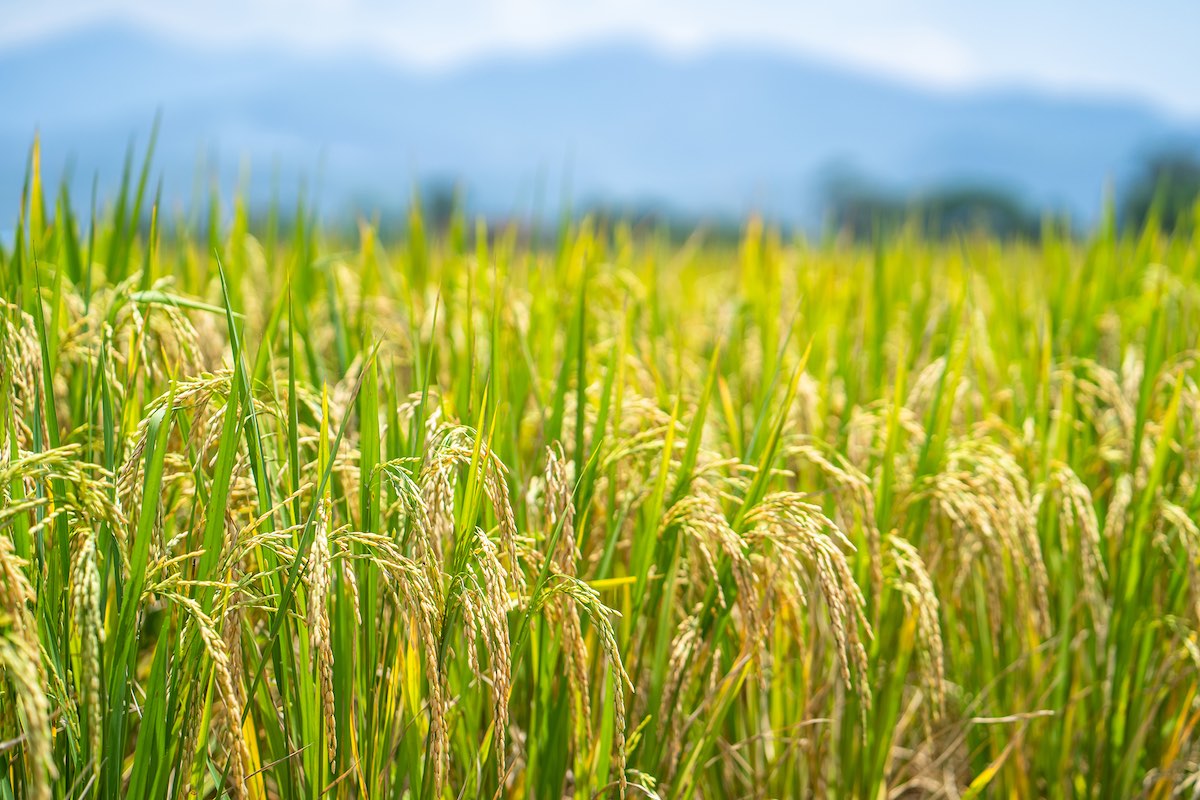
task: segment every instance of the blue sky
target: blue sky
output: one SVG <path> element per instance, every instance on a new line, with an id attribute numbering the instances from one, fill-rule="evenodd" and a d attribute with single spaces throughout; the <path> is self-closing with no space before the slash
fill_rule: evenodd
<path id="1" fill-rule="evenodd" d="M 685 50 L 733 43 L 795 51 L 929 85 L 962 88 L 981 85 L 1018 84 L 1051 90 L 1140 96 L 1179 116 L 1200 119 L 1200 51 L 1194 41 L 1200 29 L 1200 0 L 821 0 L 555 0 L 425 0 L 179 0 L 173 3 L 141 0 L 0 0 L 0 48 L 16 46 L 94 22 L 123 20 L 178 38 L 212 44 L 270 41 L 300 50 L 365 48 L 400 61 L 440 68 L 494 52 L 565 48 L 591 39 L 627 36 L 648 40 L 664 48 Z"/>

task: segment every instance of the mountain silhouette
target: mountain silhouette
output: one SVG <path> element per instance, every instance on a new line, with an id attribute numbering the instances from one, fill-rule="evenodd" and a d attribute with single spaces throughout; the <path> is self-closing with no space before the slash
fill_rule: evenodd
<path id="1" fill-rule="evenodd" d="M 528 215 L 538 204 L 551 209 L 568 196 L 573 203 L 656 204 L 682 213 L 736 216 L 754 209 L 785 220 L 812 223 L 818 216 L 821 184 L 846 173 L 864 175 L 900 192 L 951 182 L 995 185 L 1041 207 L 1064 211 L 1084 223 L 1097 217 L 1107 183 L 1121 180 L 1145 153 L 1165 142 L 1200 143 L 1200 123 L 1172 118 L 1144 102 L 1122 98 L 1049 94 L 1018 88 L 940 92 L 790 54 L 725 47 L 678 57 L 638 42 L 616 41 L 539 54 L 489 56 L 432 72 L 356 51 L 303 55 L 270 46 L 213 47 L 172 41 L 136 28 L 111 24 L 91 26 L 0 52 L 0 220 L 14 219 L 29 145 L 38 130 L 47 180 L 69 165 L 77 205 L 96 177 L 102 198 L 116 187 L 130 137 L 144 144 L 156 112 L 163 116 L 155 163 L 168 203 L 186 207 L 210 172 L 229 187 L 250 164 L 249 192 L 256 202 L 275 192 L 286 202 L 303 181 L 324 207 L 402 207 L 415 183 L 433 179 L 461 182 L 471 209 L 482 213 Z"/>

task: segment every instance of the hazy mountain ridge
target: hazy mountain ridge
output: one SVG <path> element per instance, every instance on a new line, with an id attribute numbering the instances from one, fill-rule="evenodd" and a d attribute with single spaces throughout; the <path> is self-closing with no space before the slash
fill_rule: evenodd
<path id="1" fill-rule="evenodd" d="M 1095 217 L 1106 181 L 1120 180 L 1143 152 L 1168 140 L 1200 143 L 1200 124 L 1175 122 L 1144 103 L 1123 99 L 1060 97 L 1013 89 L 967 93 L 933 91 L 797 57 L 728 48 L 678 58 L 632 43 L 607 43 L 559 53 L 491 57 L 437 72 L 416 71 L 365 54 L 339 53 L 306 58 L 267 47 L 206 50 L 164 41 L 134 29 L 111 25 L 85 29 L 0 54 L 0 187 L 0 213 L 12 216 L 32 133 L 40 129 L 48 177 L 73 157 L 77 197 L 98 170 L 102 193 L 119 179 L 122 154 L 132 134 L 143 143 L 157 109 L 164 115 L 157 160 L 167 198 L 177 203 L 191 195 L 200 155 L 216 151 L 224 181 L 232 181 L 246 158 L 254 169 L 254 197 L 265 198 L 271 172 L 279 170 L 281 195 L 292 193 L 301 174 L 318 186 L 322 203 L 331 208 L 350 203 L 403 205 L 414 181 L 434 176 L 462 180 L 474 209 L 490 213 L 529 213 L 539 191 L 551 206 L 568 191 L 578 201 L 637 202 L 647 198 L 697 214 L 736 215 L 755 207 L 796 222 L 816 219 L 818 184 L 838 169 L 854 171 L 904 190 L 953 180 L 996 183 L 1039 205 L 1067 209 L 1079 219 Z"/>

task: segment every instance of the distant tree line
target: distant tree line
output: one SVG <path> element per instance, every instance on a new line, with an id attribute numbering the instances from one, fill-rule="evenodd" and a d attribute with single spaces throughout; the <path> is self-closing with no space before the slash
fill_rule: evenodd
<path id="1" fill-rule="evenodd" d="M 943 187 L 908 197 L 891 193 L 858 179 L 842 176 L 829 181 L 825 193 L 830 225 L 837 231 L 859 238 L 869 238 L 912 226 L 930 237 L 941 238 L 977 231 L 1006 238 L 1037 239 L 1047 221 L 1066 224 L 1025 203 L 1003 188 L 985 185 L 966 185 Z M 1116 210 L 1118 224 L 1127 229 L 1140 229 L 1150 222 L 1167 231 L 1190 230 L 1200 221 L 1200 160 L 1193 152 L 1178 150 L 1158 153 L 1147 159 L 1119 197 Z"/>
<path id="2" fill-rule="evenodd" d="M 982 233 L 1007 239 L 1037 240 L 1047 225 L 1069 231 L 1069 221 L 1028 203 L 1002 186 L 981 183 L 944 186 L 911 195 L 892 192 L 851 173 L 831 175 L 821 192 L 826 224 L 835 232 L 866 240 L 912 228 L 931 238 L 942 239 L 970 233 Z M 1119 188 L 1114 210 L 1118 224 L 1125 229 L 1140 229 L 1150 222 L 1167 231 L 1191 231 L 1200 221 L 1200 158 L 1194 150 L 1161 151 L 1145 159 L 1130 181 Z M 414 224 L 466 247 L 476 230 L 465 201 L 465 187 L 446 176 L 430 178 L 415 187 L 408 204 L 381 209 L 367 197 L 362 204 L 362 218 L 371 219 L 384 239 L 409 236 Z M 600 231 L 623 225 L 679 242 L 701 231 L 706 241 L 737 243 L 745 220 L 734 216 L 699 218 L 656 202 L 620 203 L 583 202 L 568 212 L 576 218 L 587 216 Z M 534 242 L 552 243 L 560 232 L 562 209 L 538 218 L 488 219 L 489 228 L 515 227 L 522 237 Z M 774 219 L 771 223 L 786 233 L 791 228 L 785 220 Z M 352 236 L 357 224 L 347 219 L 345 232 Z"/>
<path id="3" fill-rule="evenodd" d="M 1193 229 L 1200 220 L 1200 160 L 1192 153 L 1178 151 L 1160 153 L 1147 160 L 1138 178 L 1125 195 L 1120 209 L 1120 219 L 1123 225 L 1140 228 L 1153 219 L 1165 230 Z"/>
<path id="4" fill-rule="evenodd" d="M 894 233 L 905 226 L 914 226 L 927 236 L 943 238 L 960 233 L 983 232 L 1007 238 L 1032 238 L 1037 236 L 1041 224 L 1039 215 L 1025 206 L 1013 195 L 1002 189 L 982 186 L 958 186 L 930 191 L 911 197 L 896 196 L 880 190 L 863 187 L 840 188 L 831 194 L 827 203 L 833 228 L 859 239 Z"/>

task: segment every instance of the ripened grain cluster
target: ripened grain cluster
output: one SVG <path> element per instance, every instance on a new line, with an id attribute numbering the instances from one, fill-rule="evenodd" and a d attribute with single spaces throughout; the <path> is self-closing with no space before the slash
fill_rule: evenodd
<path id="1" fill-rule="evenodd" d="M 740 243 L 668 241 L 649 230 L 572 221 L 540 243 L 515 229 L 426 228 L 415 207 L 404 234 L 382 242 L 371 225 L 325 230 L 305 207 L 251 221 L 243 204 L 215 204 L 201 229 L 158 208 L 144 179 L 86 214 L 38 182 L 36 149 L 21 218 L 0 262 L 0 798 L 457 798 L 1012 797 L 1167 798 L 1200 792 L 1200 254 L 1197 234 L 1117 231 L 1109 220 L 1083 239 L 1048 228 L 1037 245 L 969 237 L 943 244 L 904 234 L 876 245 L 791 239 L 749 220 Z"/>

